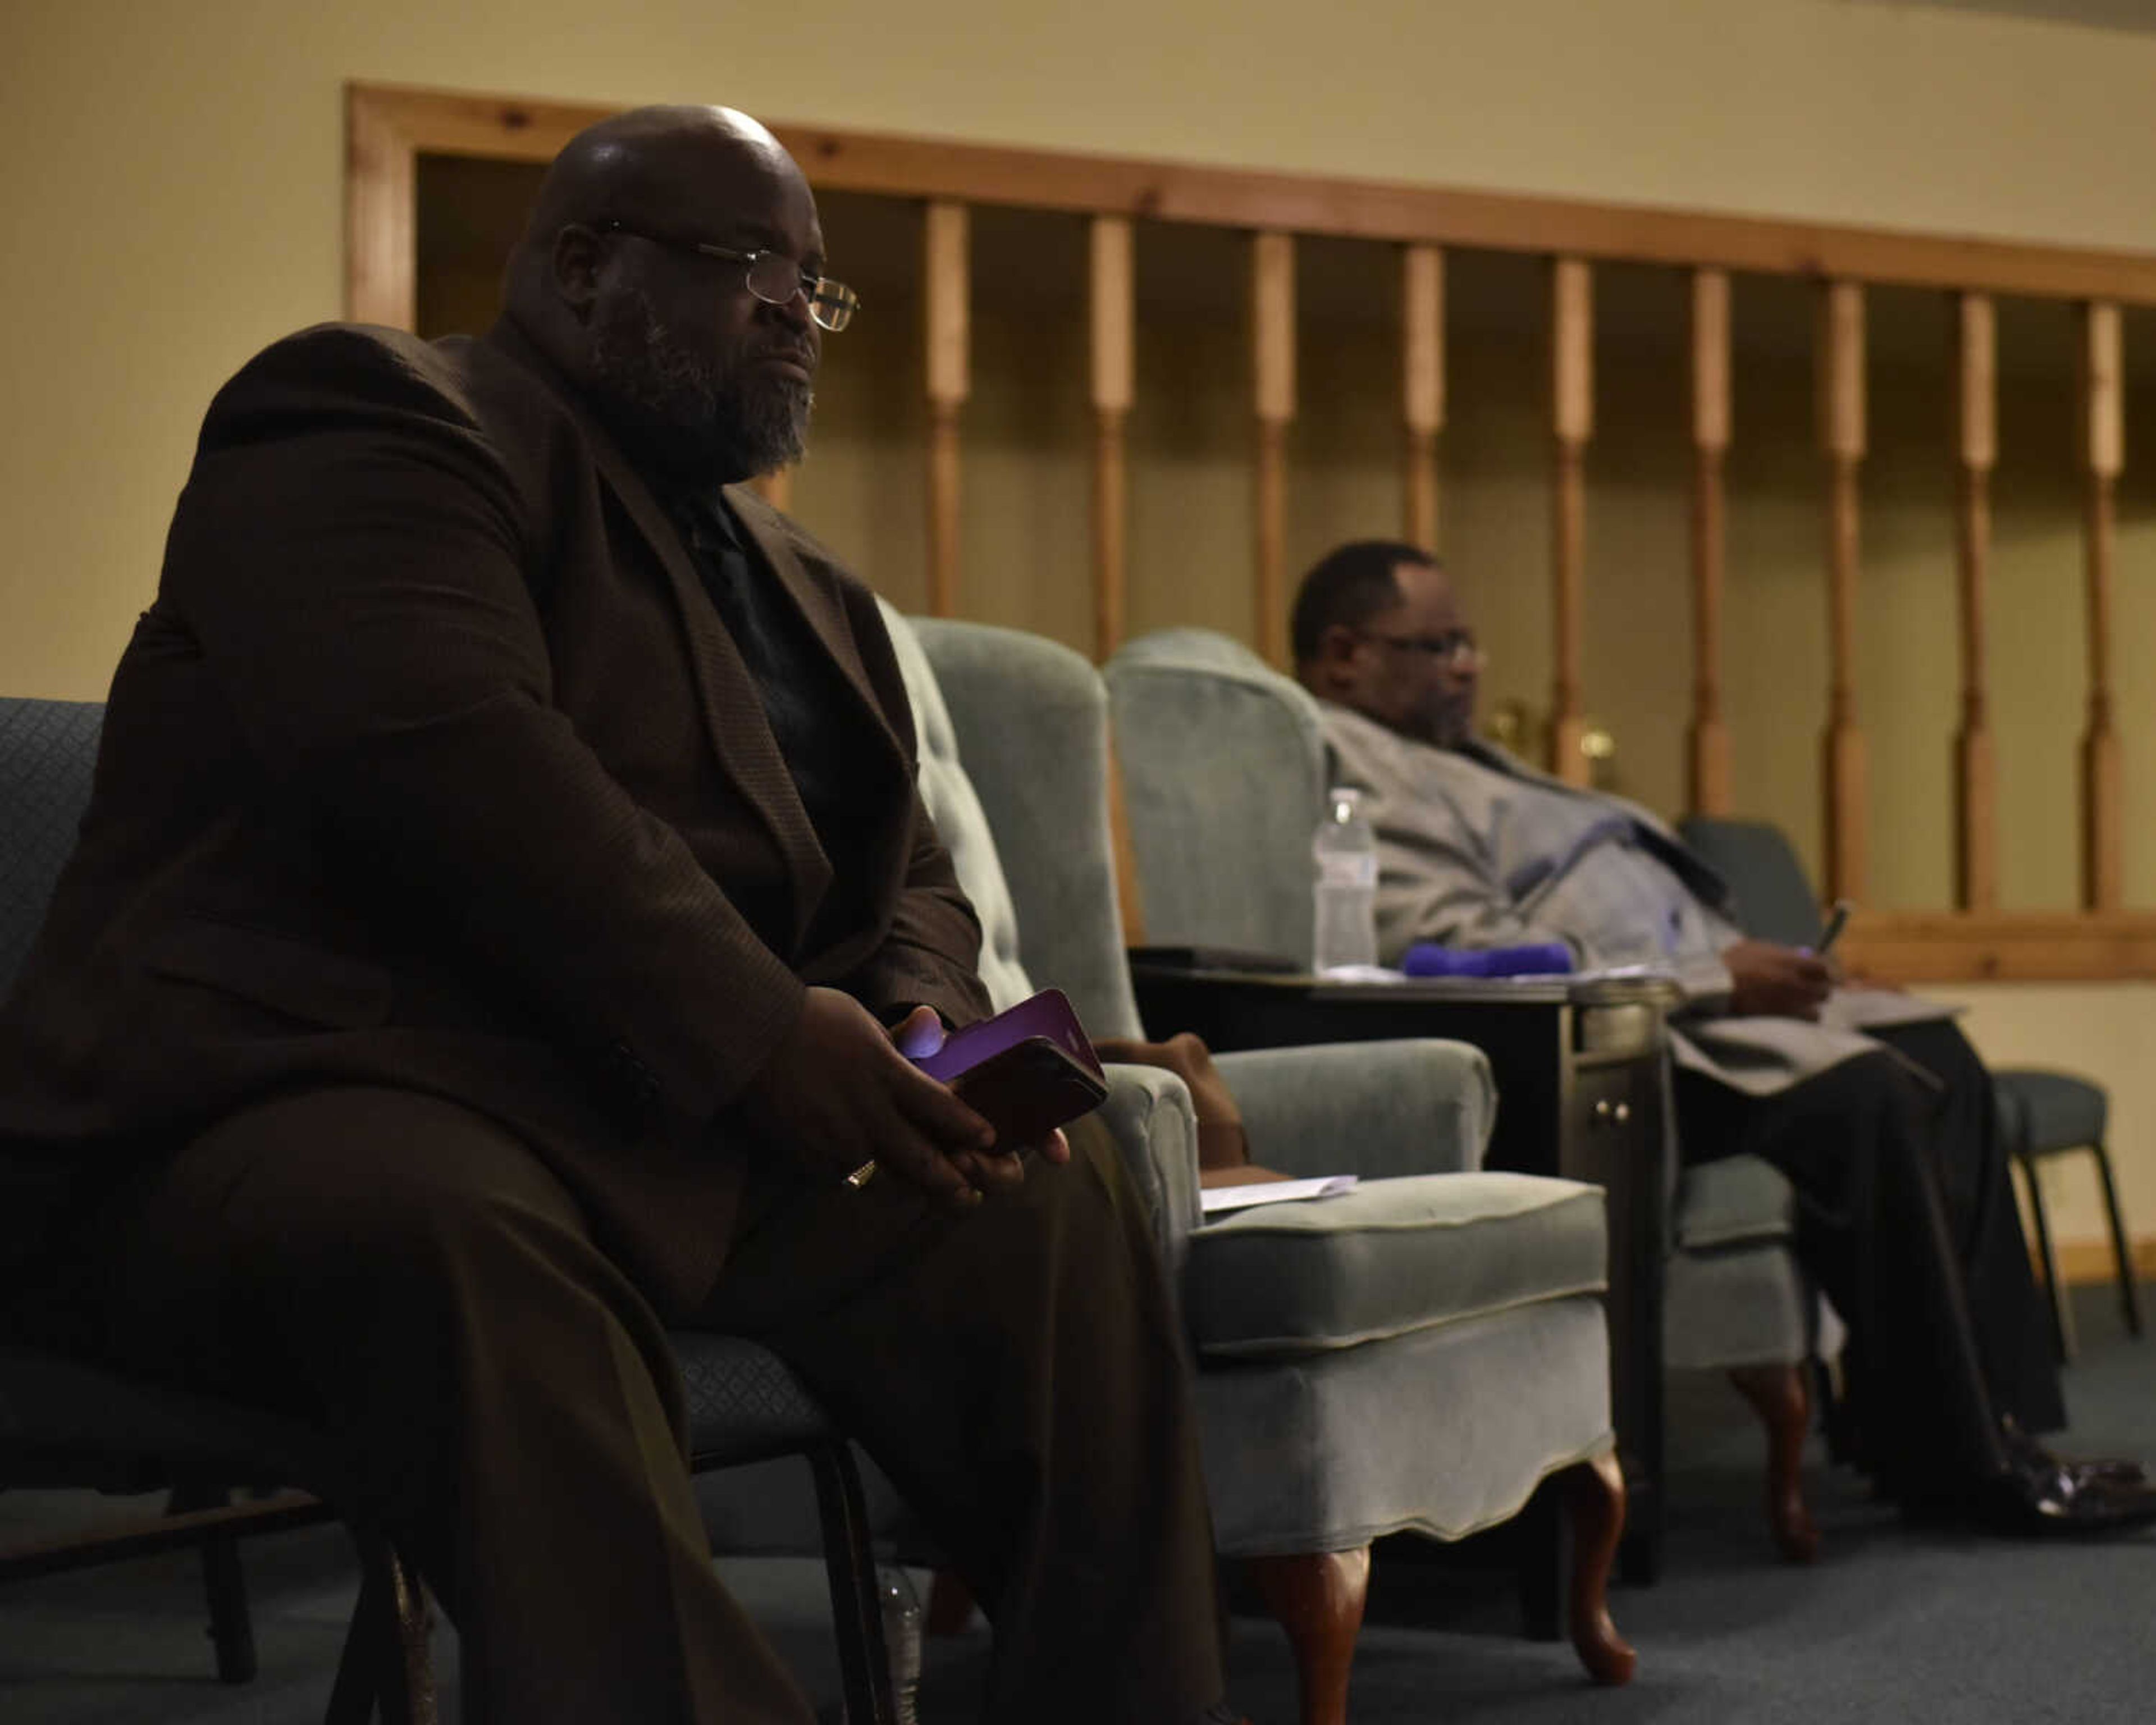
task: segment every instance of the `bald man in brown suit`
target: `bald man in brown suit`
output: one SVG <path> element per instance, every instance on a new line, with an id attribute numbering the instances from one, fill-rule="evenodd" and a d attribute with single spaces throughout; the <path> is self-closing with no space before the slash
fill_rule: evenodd
<path id="1" fill-rule="evenodd" d="M 1019 1158 L 990 1153 L 991 1129 L 893 1045 L 983 1015 L 976 924 L 913 787 L 912 721 L 873 599 L 820 547 L 733 483 L 799 456 L 822 334 L 851 316 L 798 169 L 757 123 L 727 110 L 641 110 L 583 133 L 550 170 L 490 334 L 429 343 L 385 331 L 323 326 L 272 346 L 217 397 L 172 527 L 161 585 L 116 675 L 92 807 L 41 939 L 0 1022 L 0 1161 L 22 1200 L 0 1224 L 1 1288 L 131 1369 L 296 1409 L 349 1436 L 366 1502 L 412 1553 L 461 1631 L 466 1721 L 803 1722 L 803 1697 L 714 1578 L 681 1455 L 682 1399 L 664 1327 L 705 1325 L 757 1335 L 791 1362 L 894 1477 L 984 1603 L 997 1630 L 986 1717 L 998 1721 L 1175 1722 L 1222 1716 L 1210 1537 L 1176 1332 L 1143 1217 L 1102 1132 L 1074 1129 Z M 857 1189 L 842 1177 L 872 1158 L 886 1173 Z"/>

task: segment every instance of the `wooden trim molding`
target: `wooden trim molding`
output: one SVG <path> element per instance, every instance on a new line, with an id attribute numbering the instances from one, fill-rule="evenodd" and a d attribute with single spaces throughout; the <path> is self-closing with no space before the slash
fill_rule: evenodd
<path id="1" fill-rule="evenodd" d="M 1843 952 L 1849 968 L 1895 983 L 2156 980 L 2156 911 L 2034 911 L 1862 913 L 1852 920 Z"/>
<path id="2" fill-rule="evenodd" d="M 347 154 L 346 313 L 351 320 L 408 329 L 413 324 L 416 283 L 415 165 L 420 153 L 544 162 L 552 159 L 570 136 L 612 110 L 603 107 L 383 85 L 354 81 L 346 85 Z"/>
<path id="3" fill-rule="evenodd" d="M 1451 188 L 980 145 L 777 123 L 773 128 L 818 187 L 972 203 L 1005 204 L 1263 230 L 1641 262 L 2042 297 L 2156 304 L 2156 252 L 2107 251 Z M 545 162 L 579 129 L 614 110 L 608 106 L 352 82 L 346 88 L 352 176 L 348 185 L 348 315 L 372 321 L 409 322 L 409 306 L 382 284 L 397 271 L 399 199 L 403 200 L 402 244 L 409 248 L 411 160 L 420 152 Z"/>

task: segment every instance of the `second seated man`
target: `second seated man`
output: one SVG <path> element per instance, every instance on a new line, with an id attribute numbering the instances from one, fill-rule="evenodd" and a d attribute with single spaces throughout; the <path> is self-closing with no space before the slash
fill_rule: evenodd
<path id="1" fill-rule="evenodd" d="M 1799 1194 L 1799 1253 L 1851 1326 L 1853 1390 L 1866 1461 L 1882 1489 L 1913 1510 L 2019 1530 L 2121 1526 L 2156 1517 L 2156 1493 L 2133 1463 L 2061 1463 L 2034 1439 L 2066 1423 L 2056 1365 L 2020 1233 L 1988 1072 L 1947 1014 L 1908 998 L 1845 990 L 1818 956 L 1743 936 L 1727 884 L 1648 810 L 1533 772 L 1473 733 L 1480 649 L 1447 572 L 1412 544 L 1368 540 L 1340 547 L 1307 572 L 1296 602 L 1291 632 L 1298 678 L 1317 698 L 1337 781 L 1361 786 L 1379 845 L 1379 956 L 1394 963 L 1418 941 L 1471 948 L 1561 941 L 1584 967 L 1654 961 L 1676 971 L 1686 997 L 1672 1024 L 1677 1133 L 1687 1161 L 1750 1152 L 1780 1168 Z"/>

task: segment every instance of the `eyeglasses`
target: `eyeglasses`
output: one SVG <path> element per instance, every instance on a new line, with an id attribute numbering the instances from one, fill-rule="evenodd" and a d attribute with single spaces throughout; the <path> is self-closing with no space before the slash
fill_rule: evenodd
<path id="1" fill-rule="evenodd" d="M 828 331 L 837 332 L 847 326 L 860 302 L 853 290 L 826 276 L 804 273 L 798 264 L 782 253 L 767 249 L 741 251 L 709 243 L 649 234 L 614 220 L 603 224 L 603 231 L 625 233 L 660 246 L 694 252 L 722 260 L 747 264 L 746 285 L 749 292 L 760 301 L 776 305 L 788 305 L 797 294 L 805 294 L 812 321 Z"/>
<path id="2" fill-rule="evenodd" d="M 1485 658 L 1471 631 L 1458 630 L 1429 635 L 1395 635 L 1366 630 L 1360 632 L 1363 638 L 1399 650 L 1413 651 L 1457 674 L 1466 674 L 1481 670 Z"/>

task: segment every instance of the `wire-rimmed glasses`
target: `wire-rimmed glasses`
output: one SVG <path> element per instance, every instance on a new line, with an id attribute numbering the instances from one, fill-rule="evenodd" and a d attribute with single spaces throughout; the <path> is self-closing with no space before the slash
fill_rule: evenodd
<path id="1" fill-rule="evenodd" d="M 784 305 L 798 294 L 805 295 L 812 320 L 823 329 L 834 333 L 844 329 L 860 305 L 855 290 L 827 276 L 806 273 L 795 260 L 778 251 L 767 249 L 739 250 L 711 243 L 649 234 L 615 220 L 603 223 L 603 231 L 625 233 L 654 244 L 747 265 L 746 285 L 752 296 L 767 304 Z"/>
<path id="2" fill-rule="evenodd" d="M 1439 666 L 1462 675 L 1481 670 L 1485 658 L 1472 631 L 1462 629 L 1433 634 L 1392 634 L 1370 630 L 1361 631 L 1363 637 L 1398 650 L 1416 652 Z"/>

